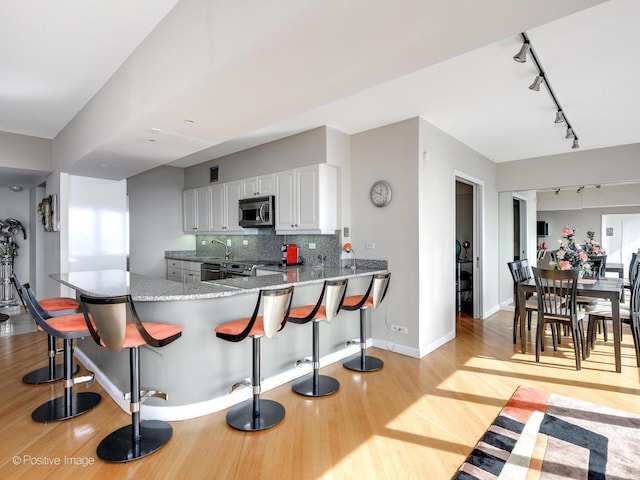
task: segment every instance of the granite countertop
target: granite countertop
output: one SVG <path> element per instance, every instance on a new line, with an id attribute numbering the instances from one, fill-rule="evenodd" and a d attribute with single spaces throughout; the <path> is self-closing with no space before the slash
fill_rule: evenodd
<path id="1" fill-rule="evenodd" d="M 193 284 L 183 283 L 127 272 L 123 270 L 112 270 L 50 274 L 51 278 L 74 289 L 80 293 L 93 296 L 113 296 L 130 294 L 134 301 L 176 301 L 206 299 L 225 297 L 257 291 L 264 288 L 270 289 L 284 287 L 288 285 L 301 285 L 321 282 L 327 279 L 335 279 L 367 276 L 378 273 L 384 273 L 388 270 L 361 268 L 354 270 L 348 268 L 300 266 L 296 267 L 268 267 L 274 271 L 274 275 L 252 276 L 210 281 Z"/>
<path id="2" fill-rule="evenodd" d="M 260 270 L 274 270 L 274 275 L 267 275 L 240 277 L 211 281 L 202 283 L 213 283 L 217 285 L 235 287 L 245 291 L 254 290 L 258 290 L 264 288 L 277 288 L 289 285 L 302 285 L 321 282 L 328 279 L 354 278 L 355 277 L 368 276 L 378 273 L 385 273 L 387 270 L 364 268 L 358 268 L 354 270 L 350 268 L 328 267 L 320 268 L 302 265 L 304 266 L 286 267 L 279 267 L 275 266 L 261 267 Z"/>
<path id="3" fill-rule="evenodd" d="M 205 263 L 211 262 L 212 263 L 217 263 L 231 261 L 229 260 L 225 260 L 224 257 L 198 256 L 195 252 L 185 251 L 187 252 L 165 252 L 165 259 L 179 260 L 196 262 Z"/>

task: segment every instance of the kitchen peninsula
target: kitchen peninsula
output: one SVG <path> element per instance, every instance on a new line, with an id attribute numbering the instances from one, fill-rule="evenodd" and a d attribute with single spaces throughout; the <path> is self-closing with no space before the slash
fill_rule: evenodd
<path id="1" fill-rule="evenodd" d="M 183 327 L 182 337 L 168 346 L 156 349 L 147 347 L 141 349 L 141 377 L 145 383 L 142 387 L 162 391 L 169 395 L 167 402 L 151 397 L 142 409 L 143 418 L 177 420 L 196 417 L 226 408 L 251 396 L 251 388 L 239 388 L 228 394 L 230 385 L 249 376 L 251 371 L 251 341 L 235 343 L 223 342 L 215 336 L 214 327 L 229 320 L 251 316 L 260 289 L 295 285 L 293 307 L 317 302 L 323 280 L 345 278 L 349 280 L 347 295 L 365 292 L 372 274 L 385 273 L 385 269 L 327 267 L 323 268 L 300 266 L 274 270 L 272 275 L 242 277 L 202 283 L 182 283 L 116 270 L 52 274 L 51 278 L 75 290 L 77 294 L 100 296 L 131 295 L 141 320 L 178 324 Z M 262 343 L 263 392 L 311 372 L 310 364 L 295 366 L 296 361 L 311 354 L 311 328 L 288 323 L 277 336 Z M 129 390 L 129 367 L 127 353 L 114 354 L 97 346 L 90 337 L 77 341 L 76 356 L 96 377 L 107 393 L 127 412 L 130 406 L 122 396 Z M 359 336 L 359 312 L 341 311 L 331 324 L 321 322 L 321 366 L 332 363 L 359 352 L 358 345 L 346 346 L 346 342 Z"/>

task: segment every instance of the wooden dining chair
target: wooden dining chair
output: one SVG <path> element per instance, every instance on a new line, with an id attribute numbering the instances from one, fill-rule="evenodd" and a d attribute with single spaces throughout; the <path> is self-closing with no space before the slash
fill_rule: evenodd
<path id="1" fill-rule="evenodd" d="M 577 371 L 581 369 L 581 360 L 584 354 L 584 328 L 582 323 L 585 313 L 577 308 L 576 296 L 579 274 L 579 270 L 556 270 L 540 269 L 532 267 L 538 298 L 538 320 L 536 336 L 536 362 L 540 362 L 540 353 L 544 344 L 545 328 L 547 324 L 558 327 L 563 326 L 568 326 L 572 337 Z M 553 348 L 557 352 L 557 343 L 554 337 Z"/>
<path id="2" fill-rule="evenodd" d="M 528 258 L 507 263 L 513 280 L 515 302 L 515 306 L 513 322 L 513 343 L 516 344 L 517 332 L 518 332 L 520 308 L 520 301 L 518 293 L 518 285 L 522 282 L 532 278 Z M 532 313 L 538 310 L 538 302 L 536 294 L 529 294 L 526 298 L 525 306 L 527 317 L 528 329 L 531 330 L 531 321 Z"/>
<path id="3" fill-rule="evenodd" d="M 635 270 L 632 274 L 633 282 L 629 303 L 620 303 L 619 310 L 621 324 L 625 324 L 630 325 L 636 354 L 637 366 L 640 367 L 640 281 L 637 281 L 640 270 L 640 263 L 635 263 Z M 597 329 L 599 325 L 603 326 L 604 333 L 603 338 L 607 342 L 606 327 L 607 322 L 612 320 L 613 316 L 611 302 L 603 300 L 591 306 L 587 307 L 588 321 L 586 341 L 585 345 L 587 356 L 594 347 L 597 334 Z"/>

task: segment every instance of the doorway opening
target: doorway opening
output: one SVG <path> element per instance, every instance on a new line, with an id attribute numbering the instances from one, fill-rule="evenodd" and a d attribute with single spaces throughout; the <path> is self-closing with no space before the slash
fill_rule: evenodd
<path id="1" fill-rule="evenodd" d="M 482 183 L 479 181 L 460 173 L 456 173 L 455 182 L 456 200 L 455 210 L 456 214 L 455 229 L 456 254 L 455 259 L 455 275 L 456 283 L 455 288 L 456 314 L 465 313 L 474 318 L 482 318 L 482 276 L 481 261 L 483 248 L 482 243 Z"/>

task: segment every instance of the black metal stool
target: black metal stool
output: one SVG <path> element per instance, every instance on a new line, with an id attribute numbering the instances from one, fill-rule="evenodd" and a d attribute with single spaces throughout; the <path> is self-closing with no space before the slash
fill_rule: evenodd
<path id="1" fill-rule="evenodd" d="M 252 376 L 253 398 L 234 406 L 227 414 L 226 419 L 228 424 L 233 428 L 244 431 L 259 431 L 275 426 L 284 418 L 285 410 L 280 403 L 270 400 L 260 398 L 261 389 L 260 378 L 260 339 L 264 336 L 271 338 L 284 327 L 290 310 L 294 286 L 272 290 L 261 290 L 252 316 L 224 323 L 214 328 L 218 338 L 233 342 L 239 342 L 248 336 L 252 338 L 253 345 L 253 369 Z M 245 383 L 241 382 L 231 387 L 231 390 Z M 261 305 L 263 314 L 259 315 Z"/>
<path id="2" fill-rule="evenodd" d="M 163 347 L 181 337 L 182 327 L 170 324 L 151 322 L 142 322 L 138 316 L 130 295 L 107 297 L 93 297 L 81 295 L 80 299 L 86 325 L 95 342 L 116 354 L 125 348 L 130 350 L 130 384 L 131 390 L 126 398 L 130 398 L 131 424 L 122 427 L 105 437 L 97 447 L 97 454 L 103 461 L 122 463 L 142 458 L 156 451 L 169 441 L 172 435 L 172 426 L 167 422 L 155 420 L 147 420 L 141 423 L 140 414 L 141 402 L 148 397 L 168 398 L 165 393 L 153 391 L 142 392 L 140 386 L 140 361 L 139 348 L 144 345 L 155 347 Z M 131 322 L 126 322 L 129 317 Z"/>
<path id="3" fill-rule="evenodd" d="M 48 361 L 48 365 L 30 372 L 23 376 L 22 381 L 28 384 L 37 384 L 54 382 L 62 379 L 64 375 L 64 368 L 63 364 L 56 364 L 56 354 L 63 353 L 63 349 L 57 349 L 55 342 L 55 337 L 47 334 Z M 54 297 L 40 300 L 36 305 L 36 308 L 40 307 L 40 316 L 46 320 L 59 315 L 63 312 L 76 312 L 80 307 L 80 303 L 75 299 L 68 297 Z M 14 274 L 11 279 L 21 300 L 23 306 L 28 313 L 28 308 L 23 297 L 21 284 Z M 74 374 L 79 370 L 79 366 L 75 363 L 72 368 Z"/>
<path id="4" fill-rule="evenodd" d="M 382 301 L 386 295 L 389 285 L 391 273 L 373 275 L 368 288 L 364 295 L 360 295 L 350 296 L 345 299 L 342 306 L 344 310 L 352 311 L 359 310 L 360 314 L 360 355 L 346 360 L 342 365 L 348 369 L 361 372 L 370 372 L 380 370 L 383 366 L 383 361 L 376 357 L 366 356 L 366 310 L 372 307 L 376 308 Z M 358 343 L 358 340 L 349 342 L 349 344 Z"/>
<path id="5" fill-rule="evenodd" d="M 72 388 L 75 384 L 87 382 L 87 389 L 94 383 L 94 374 L 77 377 L 73 377 L 73 339 L 85 337 L 89 335 L 83 315 L 79 313 L 59 316 L 46 320 L 39 314 L 42 310 L 28 284 L 22 286 L 22 296 L 28 307 L 29 312 L 40 328 L 53 337 L 62 339 L 64 345 L 63 352 L 64 364 L 64 395 L 51 400 L 43 404 L 32 412 L 33 420 L 44 423 L 69 419 L 84 413 L 94 408 L 101 401 L 101 394 L 90 392 L 73 393 Z"/>
<path id="6" fill-rule="evenodd" d="M 339 312 L 344 300 L 348 279 L 325 281 L 317 303 L 313 305 L 309 305 L 292 309 L 289 316 L 289 322 L 303 324 L 313 321 L 312 340 L 312 362 L 313 370 L 312 375 L 303 377 L 295 381 L 292 386 L 293 391 L 301 395 L 314 397 L 325 396 L 336 392 L 339 388 L 339 383 L 335 378 L 319 374 L 319 321 L 325 321 L 330 322 Z M 326 297 L 325 305 L 321 304 Z"/>

